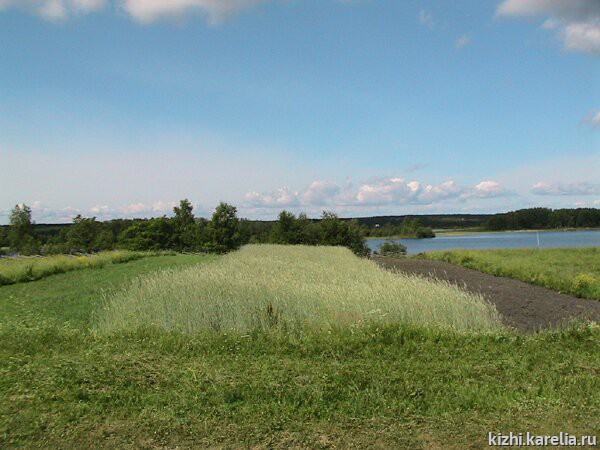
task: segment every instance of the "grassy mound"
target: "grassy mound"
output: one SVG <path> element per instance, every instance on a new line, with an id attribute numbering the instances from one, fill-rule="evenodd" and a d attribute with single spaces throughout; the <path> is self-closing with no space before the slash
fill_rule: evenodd
<path id="1" fill-rule="evenodd" d="M 495 309 L 480 298 L 449 285 L 386 272 L 367 260 L 361 260 L 345 248 L 261 245 L 246 247 L 209 265 L 166 271 L 136 279 L 126 288 L 111 296 L 98 316 L 97 327 L 102 332 L 151 326 L 190 333 L 208 331 L 228 333 L 246 333 L 269 330 L 330 330 L 341 327 L 369 324 L 405 323 L 428 326 L 442 326 L 462 330 L 490 331 L 501 327 L 499 317 Z"/>
<path id="2" fill-rule="evenodd" d="M 103 267 L 108 264 L 114 264 L 127 262 L 149 256 L 157 255 L 158 253 L 125 251 L 110 251 L 100 253 L 95 255 L 83 256 L 60 255 L 44 257 L 30 257 L 8 258 L 0 260 L 0 285 L 5 285 L 38 280 L 51 275 L 62 273 L 85 268 L 98 268 Z"/>
<path id="3" fill-rule="evenodd" d="M 600 247 L 590 248 L 532 249 L 484 250 L 458 250 L 439 252 L 429 252 L 425 254 L 425 258 L 445 261 L 497 276 L 510 277 L 580 297 L 600 300 Z"/>

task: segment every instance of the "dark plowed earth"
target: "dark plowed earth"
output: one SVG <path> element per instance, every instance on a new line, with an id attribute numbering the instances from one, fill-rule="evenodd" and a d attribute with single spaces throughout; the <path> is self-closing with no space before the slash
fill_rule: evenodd
<path id="1" fill-rule="evenodd" d="M 530 332 L 553 327 L 566 323 L 573 319 L 588 319 L 600 322 L 600 301 L 583 299 L 563 294 L 538 286 L 528 284 L 518 280 L 494 276 L 444 262 L 412 259 L 376 258 L 375 261 L 383 267 L 389 269 L 444 280 L 473 292 L 481 294 L 490 302 L 495 305 L 498 311 L 502 315 L 504 323 L 521 331 Z"/>

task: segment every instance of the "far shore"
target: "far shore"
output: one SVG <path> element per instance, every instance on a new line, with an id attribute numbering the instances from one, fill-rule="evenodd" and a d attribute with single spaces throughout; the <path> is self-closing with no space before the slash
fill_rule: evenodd
<path id="1" fill-rule="evenodd" d="M 437 237 L 440 236 L 465 236 L 486 233 L 531 233 L 560 232 L 589 231 L 600 231 L 600 228 L 571 228 L 549 229 L 531 229 L 509 230 L 489 230 L 474 228 L 472 229 L 435 229 L 433 230 Z M 406 239 L 432 239 L 430 238 L 418 238 L 414 236 L 383 236 L 379 237 L 373 236 L 368 236 L 366 240 L 373 240 L 380 239 L 384 240 L 391 239 L 389 240 Z"/>

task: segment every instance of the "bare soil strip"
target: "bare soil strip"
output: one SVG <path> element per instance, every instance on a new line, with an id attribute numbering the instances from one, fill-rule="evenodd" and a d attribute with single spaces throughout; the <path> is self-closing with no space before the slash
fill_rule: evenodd
<path id="1" fill-rule="evenodd" d="M 505 324 L 524 332 L 533 332 L 562 325 L 574 319 L 600 321 L 600 301 L 583 299 L 561 293 L 542 287 L 528 284 L 522 281 L 501 277 L 497 277 L 441 261 L 420 260 L 407 258 L 401 259 L 379 257 L 374 260 L 384 268 L 447 281 L 469 291 L 481 294 L 487 300 L 495 305 Z"/>

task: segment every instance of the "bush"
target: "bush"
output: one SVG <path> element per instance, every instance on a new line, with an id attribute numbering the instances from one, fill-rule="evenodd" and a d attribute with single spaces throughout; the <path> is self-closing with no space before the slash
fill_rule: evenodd
<path id="1" fill-rule="evenodd" d="M 379 250 L 379 254 L 382 256 L 393 257 L 405 256 L 407 252 L 407 247 L 401 243 L 397 242 L 389 241 L 391 242 L 386 242 L 382 244 Z"/>
<path id="2" fill-rule="evenodd" d="M 171 221 L 165 217 L 162 217 L 137 223 L 124 230 L 119 237 L 119 247 L 133 251 L 154 251 L 171 249 L 173 247 L 172 243 L 173 229 Z"/>
<path id="3" fill-rule="evenodd" d="M 599 282 L 593 275 L 586 273 L 582 273 L 575 277 L 573 283 L 573 287 L 575 292 L 579 295 L 583 294 L 587 290 L 591 288 Z"/>

